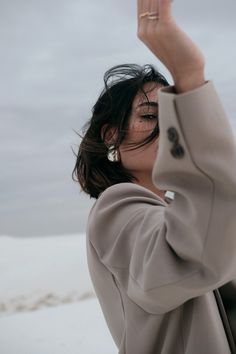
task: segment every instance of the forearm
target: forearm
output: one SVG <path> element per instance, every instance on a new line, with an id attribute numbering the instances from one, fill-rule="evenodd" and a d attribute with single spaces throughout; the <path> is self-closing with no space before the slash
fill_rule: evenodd
<path id="1" fill-rule="evenodd" d="M 175 84 L 176 93 L 183 93 L 192 90 L 201 86 L 205 83 L 204 74 L 205 58 L 202 52 L 192 40 L 177 24 L 172 16 L 171 1 L 165 0 L 159 0 L 159 5 L 157 7 L 154 0 L 149 1 L 149 8 L 157 8 L 158 15 L 158 20 L 154 21 L 143 13 L 143 9 L 141 5 L 142 1 L 138 2 L 138 37 L 152 52 L 163 64 L 167 68 L 174 80 Z"/>
<path id="2" fill-rule="evenodd" d="M 186 75 L 186 77 L 180 76 L 180 78 L 174 78 L 174 82 L 176 93 L 182 93 L 190 91 L 195 89 L 201 86 L 206 82 L 204 72 L 203 70 L 198 73 L 197 73 Z"/>
<path id="3" fill-rule="evenodd" d="M 179 202 L 183 209 L 183 222 L 180 222 L 180 235 L 185 219 L 191 230 L 193 224 L 200 229 L 186 232 L 186 241 L 181 234 L 183 243 L 181 249 L 181 254 L 190 256 L 193 251 L 192 259 L 198 258 L 198 263 L 203 263 L 211 269 L 223 279 L 235 268 L 235 243 L 233 243 L 233 235 L 236 229 L 235 215 L 236 195 L 236 180 L 234 168 L 236 161 L 236 146 L 230 123 L 225 113 L 221 102 L 212 82 L 208 81 L 204 86 L 191 92 L 178 95 L 171 93 L 171 87 L 162 88 L 159 92 L 159 121 L 160 131 L 166 133 L 170 127 L 174 127 L 179 136 L 178 144 L 182 146 L 184 154 L 177 159 L 171 152 L 175 147 L 173 142 L 165 137 L 169 137 L 164 134 L 160 137 L 158 152 L 153 171 L 154 182 L 162 190 L 177 192 L 175 196 L 176 208 Z M 200 243 L 200 238 L 208 233 L 207 250 L 200 261 L 200 256 L 204 243 Z M 170 231 L 169 241 L 175 250 L 177 250 L 176 226 L 172 233 Z M 190 251 L 188 248 L 189 234 L 200 236 L 191 242 L 197 241 Z M 176 209 L 177 220 L 181 220 L 181 209 Z M 193 219 L 191 222 L 191 211 L 193 207 Z M 204 231 L 204 220 L 208 222 Z M 225 268 L 221 265 L 225 262 Z M 207 216 L 207 212 L 212 214 Z"/>

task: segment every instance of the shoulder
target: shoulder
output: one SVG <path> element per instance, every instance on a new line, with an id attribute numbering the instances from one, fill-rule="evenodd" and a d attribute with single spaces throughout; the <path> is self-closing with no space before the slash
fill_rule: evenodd
<path id="1" fill-rule="evenodd" d="M 118 234 L 122 228 L 133 229 L 135 223 L 139 222 L 148 214 L 150 219 L 151 214 L 155 219 L 159 210 L 163 214 L 164 208 L 162 207 L 168 206 L 166 202 L 149 190 L 143 187 L 133 183 L 119 183 L 108 188 L 101 194 L 93 206 L 90 212 L 87 223 L 87 235 L 91 240 L 96 237 L 97 234 L 105 236 L 104 235 Z"/>
<path id="2" fill-rule="evenodd" d="M 164 200 L 146 188 L 134 183 L 122 183 L 116 184 L 108 188 L 102 193 L 100 195 L 98 199 L 95 204 L 96 204 L 95 209 L 98 208 L 99 210 L 102 206 L 115 204 L 116 206 L 122 204 L 122 206 L 135 206 L 160 205 L 166 206 L 168 204 Z"/>

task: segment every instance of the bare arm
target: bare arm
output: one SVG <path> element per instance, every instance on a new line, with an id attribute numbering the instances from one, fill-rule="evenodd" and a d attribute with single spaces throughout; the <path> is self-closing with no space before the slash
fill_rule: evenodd
<path id="1" fill-rule="evenodd" d="M 138 17 L 138 37 L 168 69 L 172 75 L 177 93 L 182 93 L 197 88 L 205 83 L 204 73 L 205 61 L 203 54 L 197 46 L 176 23 L 172 15 L 172 0 L 153 0 L 149 1 L 145 0 L 138 0 L 138 9 L 137 13 Z M 149 12 L 155 14 L 157 12 L 159 19 L 150 19 L 148 15 L 144 15 Z"/>

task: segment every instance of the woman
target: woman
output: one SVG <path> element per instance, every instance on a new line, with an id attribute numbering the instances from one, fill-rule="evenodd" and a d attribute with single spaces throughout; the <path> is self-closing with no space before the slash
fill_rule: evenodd
<path id="1" fill-rule="evenodd" d="M 236 148 L 232 131 L 212 82 L 204 79 L 205 60 L 200 50 L 178 26 L 172 16 L 170 0 L 138 0 L 138 37 L 170 71 L 175 84 L 171 87 L 163 76 L 151 66 L 124 65 L 113 68 L 105 74 L 105 88 L 94 107 L 93 116 L 87 126 L 87 130 L 81 143 L 74 171 L 84 191 L 97 199 L 89 215 L 87 227 L 87 252 L 90 274 L 108 326 L 120 353 L 133 354 L 226 354 L 235 352 L 232 332 L 223 307 L 218 289 L 236 278 L 236 223 L 235 219 L 236 195 L 236 178 L 234 168 L 236 164 Z M 166 198 L 167 191 L 174 192 L 174 199 Z"/>

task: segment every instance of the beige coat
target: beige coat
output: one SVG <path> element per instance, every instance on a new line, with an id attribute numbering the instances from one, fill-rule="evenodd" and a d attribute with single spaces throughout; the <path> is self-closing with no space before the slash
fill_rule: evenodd
<path id="1" fill-rule="evenodd" d="M 212 81 L 208 81 L 202 86 L 184 94 L 176 94 L 173 85 L 159 90 L 159 115 L 160 133 L 159 150 L 153 170 L 153 182 L 162 190 L 174 192 L 174 201 L 164 200 L 145 188 L 132 183 L 123 183 L 112 186 L 103 192 L 95 203 L 90 213 L 87 225 L 87 258 L 92 281 L 107 323 L 120 354 L 227 354 L 233 352 L 230 348 L 230 327 L 220 301 L 218 288 L 236 278 L 236 146 L 232 130 Z"/>

